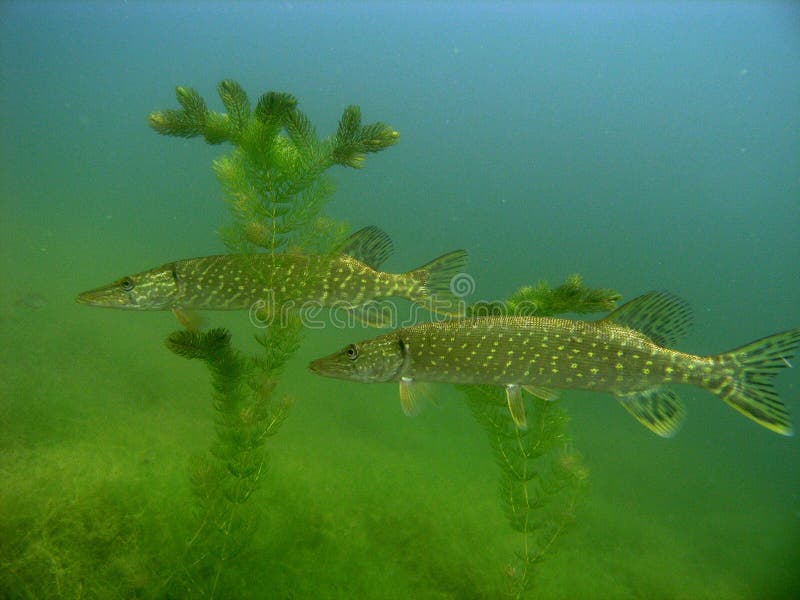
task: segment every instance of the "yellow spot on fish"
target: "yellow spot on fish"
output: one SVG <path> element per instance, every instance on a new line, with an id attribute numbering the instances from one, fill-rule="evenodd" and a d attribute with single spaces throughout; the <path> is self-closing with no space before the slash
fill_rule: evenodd
<path id="1" fill-rule="evenodd" d="M 597 368 L 591 368 L 590 371 L 593 375 L 597 375 L 595 374 L 599 373 L 599 369 Z"/>
<path id="2" fill-rule="evenodd" d="M 642 368 L 642 373 L 646 375 L 649 375 L 650 373 L 650 369 L 648 368 L 644 368 L 643 370 Z"/>
<path id="3" fill-rule="evenodd" d="M 624 368 L 623 364 L 621 363 L 616 363 L 615 368 L 618 370 L 620 370 Z"/>
<path id="4" fill-rule="evenodd" d="M 570 366 L 570 368 L 575 369 L 578 367 L 577 363 L 571 363 Z"/>

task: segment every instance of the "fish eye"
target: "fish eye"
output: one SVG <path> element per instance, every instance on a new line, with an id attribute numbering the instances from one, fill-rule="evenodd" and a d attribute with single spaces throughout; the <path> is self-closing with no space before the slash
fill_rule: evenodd
<path id="1" fill-rule="evenodd" d="M 133 289 L 134 285 L 133 280 L 129 277 L 124 277 L 120 282 L 120 287 L 125 291 L 130 291 Z"/>
<path id="2" fill-rule="evenodd" d="M 358 356 L 358 350 L 355 345 L 351 344 L 346 348 L 344 352 L 346 357 L 351 360 L 355 360 Z"/>

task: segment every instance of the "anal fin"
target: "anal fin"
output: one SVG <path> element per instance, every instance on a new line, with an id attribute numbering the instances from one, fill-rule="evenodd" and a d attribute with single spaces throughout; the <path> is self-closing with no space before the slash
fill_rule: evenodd
<path id="1" fill-rule="evenodd" d="M 356 320 L 362 324 L 370 327 L 383 328 L 390 327 L 395 320 L 396 314 L 392 306 L 385 303 L 375 302 L 370 302 L 350 309 L 350 312 Z"/>
<path id="2" fill-rule="evenodd" d="M 624 408 L 638 421 L 653 432 L 662 437 L 668 438 L 674 436 L 680 428 L 686 416 L 686 410 L 681 401 L 673 391 L 655 389 L 617 396 L 617 398 Z"/>

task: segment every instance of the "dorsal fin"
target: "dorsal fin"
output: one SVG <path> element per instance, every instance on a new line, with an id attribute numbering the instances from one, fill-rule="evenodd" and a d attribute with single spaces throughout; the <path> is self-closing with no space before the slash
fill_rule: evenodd
<path id="1" fill-rule="evenodd" d="M 690 307 L 685 301 L 666 291 L 651 291 L 628 302 L 615 310 L 600 321 L 613 323 L 633 329 L 646 335 L 658 345 L 666 347 L 671 345 L 688 333 L 692 324 L 692 313 Z"/>
<path id="2" fill-rule="evenodd" d="M 377 270 L 380 266 L 393 252 L 393 244 L 388 234 L 376 226 L 368 226 L 352 234 L 344 243 L 341 249 L 342 254 L 348 255 L 358 260 L 373 269 Z"/>

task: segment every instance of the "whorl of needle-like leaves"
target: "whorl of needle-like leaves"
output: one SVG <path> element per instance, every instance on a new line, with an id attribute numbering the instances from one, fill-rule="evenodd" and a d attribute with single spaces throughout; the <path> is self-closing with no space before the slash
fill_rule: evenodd
<path id="1" fill-rule="evenodd" d="M 289 93 L 269 92 L 261 95 L 253 108 L 242 86 L 231 80 L 224 80 L 217 87 L 226 112 L 209 111 L 201 97 L 192 88 L 178 87 L 175 93 L 182 110 L 164 110 L 151 113 L 149 120 L 151 128 L 162 134 L 184 137 L 203 136 L 208 143 L 231 142 L 235 147 L 231 153 L 216 160 L 213 167 L 234 217 L 234 225 L 220 229 L 224 240 L 232 251 L 248 253 L 260 248 L 271 252 L 284 251 L 290 248 L 313 250 L 333 247 L 340 239 L 340 228 L 334 227 L 321 214 L 321 209 L 334 190 L 324 173 L 335 164 L 360 168 L 367 153 L 377 152 L 397 142 L 400 135 L 385 123 L 362 125 L 360 110 L 355 106 L 347 107 L 341 117 L 336 135 L 319 139 L 310 120 L 299 108 L 296 98 Z"/>
<path id="2" fill-rule="evenodd" d="M 250 118 L 250 103 L 247 94 L 237 82 L 230 80 L 224 80 L 218 84 L 218 93 L 226 109 L 230 124 L 237 136 L 241 135 L 248 123 Z"/>
<path id="3" fill-rule="evenodd" d="M 361 112 L 358 106 L 352 105 L 346 107 L 340 120 L 336 136 L 332 158 L 335 163 L 361 169 L 366 153 L 377 152 L 397 143 L 400 134 L 386 124 L 379 122 L 361 127 Z"/>
<path id="4" fill-rule="evenodd" d="M 215 328 L 206 332 L 198 331 L 181 330 L 171 333 L 165 343 L 172 352 L 182 357 L 190 359 L 212 360 L 221 353 L 225 352 L 230 346 L 230 333 L 222 328 Z"/>

